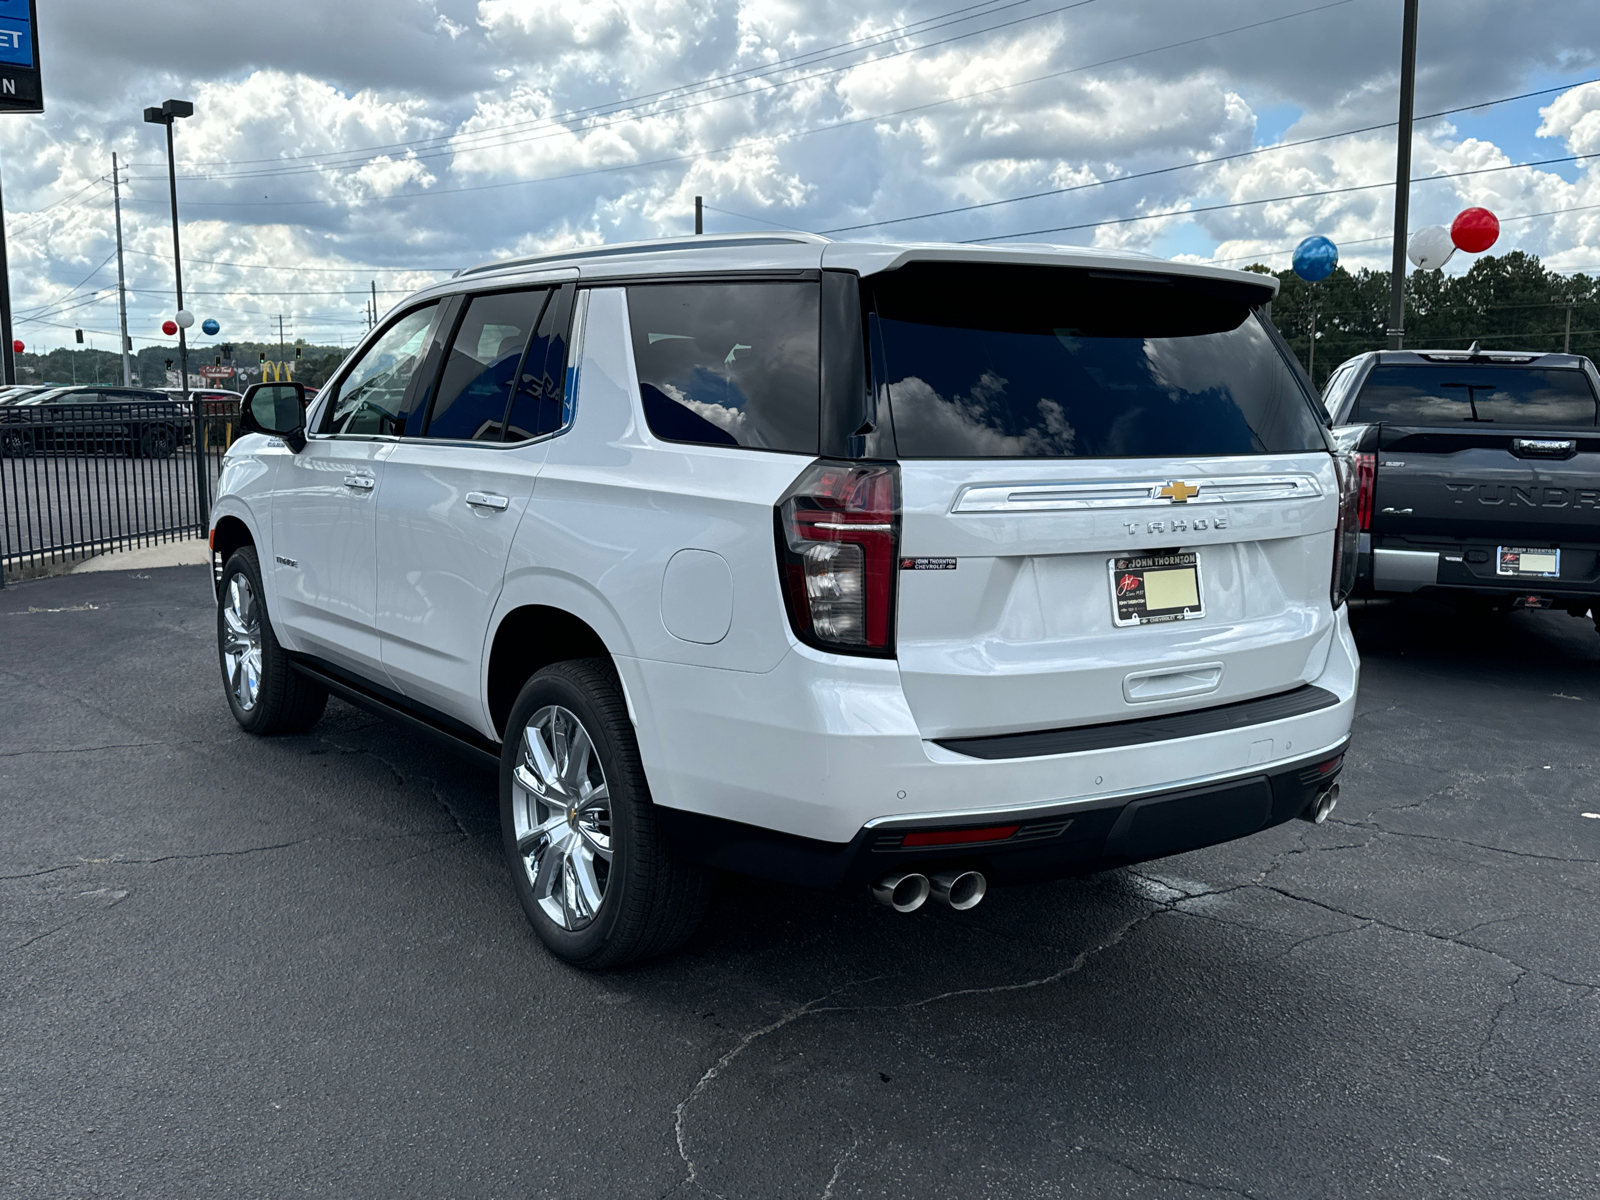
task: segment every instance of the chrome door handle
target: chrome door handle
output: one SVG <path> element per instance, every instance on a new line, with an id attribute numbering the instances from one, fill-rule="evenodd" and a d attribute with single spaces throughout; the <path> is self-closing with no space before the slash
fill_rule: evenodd
<path id="1" fill-rule="evenodd" d="M 481 492 L 468 492 L 465 499 L 468 506 L 487 508 L 495 510 L 505 510 L 509 504 L 509 499 L 503 496 Z"/>
<path id="2" fill-rule="evenodd" d="M 370 490 L 375 487 L 375 478 L 368 476 L 345 476 L 344 483 L 346 486 L 364 490 Z"/>

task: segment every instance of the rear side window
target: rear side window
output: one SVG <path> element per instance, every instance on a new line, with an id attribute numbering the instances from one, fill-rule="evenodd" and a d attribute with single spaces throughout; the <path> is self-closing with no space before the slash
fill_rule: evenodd
<path id="1" fill-rule="evenodd" d="M 1596 395 L 1585 373 L 1577 369 L 1532 369 L 1527 367 L 1466 364 L 1381 365 L 1372 369 L 1356 401 L 1355 421 L 1417 426 L 1448 426 L 1460 423 L 1501 425 L 1516 428 L 1588 428 L 1600 423 Z"/>
<path id="2" fill-rule="evenodd" d="M 652 433 L 663 440 L 813 454 L 817 452 L 819 432 L 819 283 L 774 283 L 639 284 L 628 289 L 633 348 L 645 415 Z"/>
<path id="3" fill-rule="evenodd" d="M 512 385 L 549 292 L 544 289 L 472 296 L 453 337 L 426 432 L 428 438 L 500 442 L 503 438 Z"/>
<path id="4" fill-rule="evenodd" d="M 554 291 L 544 309 L 524 360 L 509 415 L 507 441 L 520 441 L 555 432 L 567 424 L 572 414 L 566 383 L 566 343 L 571 323 L 574 288 L 570 284 Z"/>
<path id="5" fill-rule="evenodd" d="M 1253 306 L 1268 299 L 1264 288 L 1167 276 L 1031 267 L 920 263 L 869 279 L 874 377 L 880 394 L 887 392 L 898 453 L 907 458 L 1033 458 L 1250 455 L 1325 449 L 1319 419 Z"/>

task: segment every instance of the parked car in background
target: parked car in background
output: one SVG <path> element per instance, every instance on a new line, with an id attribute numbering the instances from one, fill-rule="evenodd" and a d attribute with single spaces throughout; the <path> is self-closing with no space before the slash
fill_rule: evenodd
<path id="1" fill-rule="evenodd" d="M 107 453 L 159 458 L 172 456 L 180 446 L 193 444 L 192 419 L 185 408 L 158 391 L 118 387 L 83 386 L 57 388 L 26 396 L 0 407 L 0 453 L 13 458 L 39 453 Z"/>
<path id="2" fill-rule="evenodd" d="M 202 406 L 204 416 L 215 417 L 237 416 L 242 393 L 228 389 L 209 387 L 191 388 L 188 393 L 191 402 L 198 401 Z M 163 388 L 162 392 L 169 397 L 180 402 L 182 398 L 182 388 Z"/>
<path id="3" fill-rule="evenodd" d="M 1081 249 L 836 244 L 811 234 L 759 234 L 594 248 L 476 267 L 414 296 L 365 338 L 308 409 L 294 384 L 263 384 L 247 399 L 212 507 L 219 663 L 227 701 L 242 728 L 258 735 L 308 729 L 332 692 L 499 765 L 503 843 L 522 908 L 555 955 L 592 968 L 668 950 L 702 918 L 711 868 L 824 887 L 855 884 L 902 913 L 929 899 L 970 909 L 992 883 L 1022 882 L 1175 854 L 1299 818 L 1324 820 L 1336 799 L 1360 669 L 1342 604 L 1354 571 L 1354 478 L 1335 452 L 1314 393 L 1265 317 L 1277 281 L 1257 274 Z"/>
<path id="4" fill-rule="evenodd" d="M 1360 480 L 1358 596 L 1423 592 L 1468 598 L 1499 608 L 1559 608 L 1579 617 L 1592 612 L 1600 627 L 1600 377 L 1592 360 L 1571 354 L 1467 350 L 1371 351 L 1337 367 L 1324 390 L 1324 402 L 1341 440 L 1355 453 Z"/>

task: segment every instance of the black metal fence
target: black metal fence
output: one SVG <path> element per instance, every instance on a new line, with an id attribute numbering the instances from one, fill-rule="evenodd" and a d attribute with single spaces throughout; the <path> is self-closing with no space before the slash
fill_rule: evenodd
<path id="1" fill-rule="evenodd" d="M 0 405 L 0 585 L 97 554 L 204 534 L 223 454 L 237 433 L 237 405 L 193 400 L 108 404 Z"/>

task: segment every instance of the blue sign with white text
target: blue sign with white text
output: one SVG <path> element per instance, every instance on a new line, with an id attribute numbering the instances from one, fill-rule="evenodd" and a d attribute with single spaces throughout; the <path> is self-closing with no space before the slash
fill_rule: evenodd
<path id="1" fill-rule="evenodd" d="M 0 0 L 0 112 L 38 112 L 43 110 L 37 47 L 37 23 L 36 0 Z"/>

